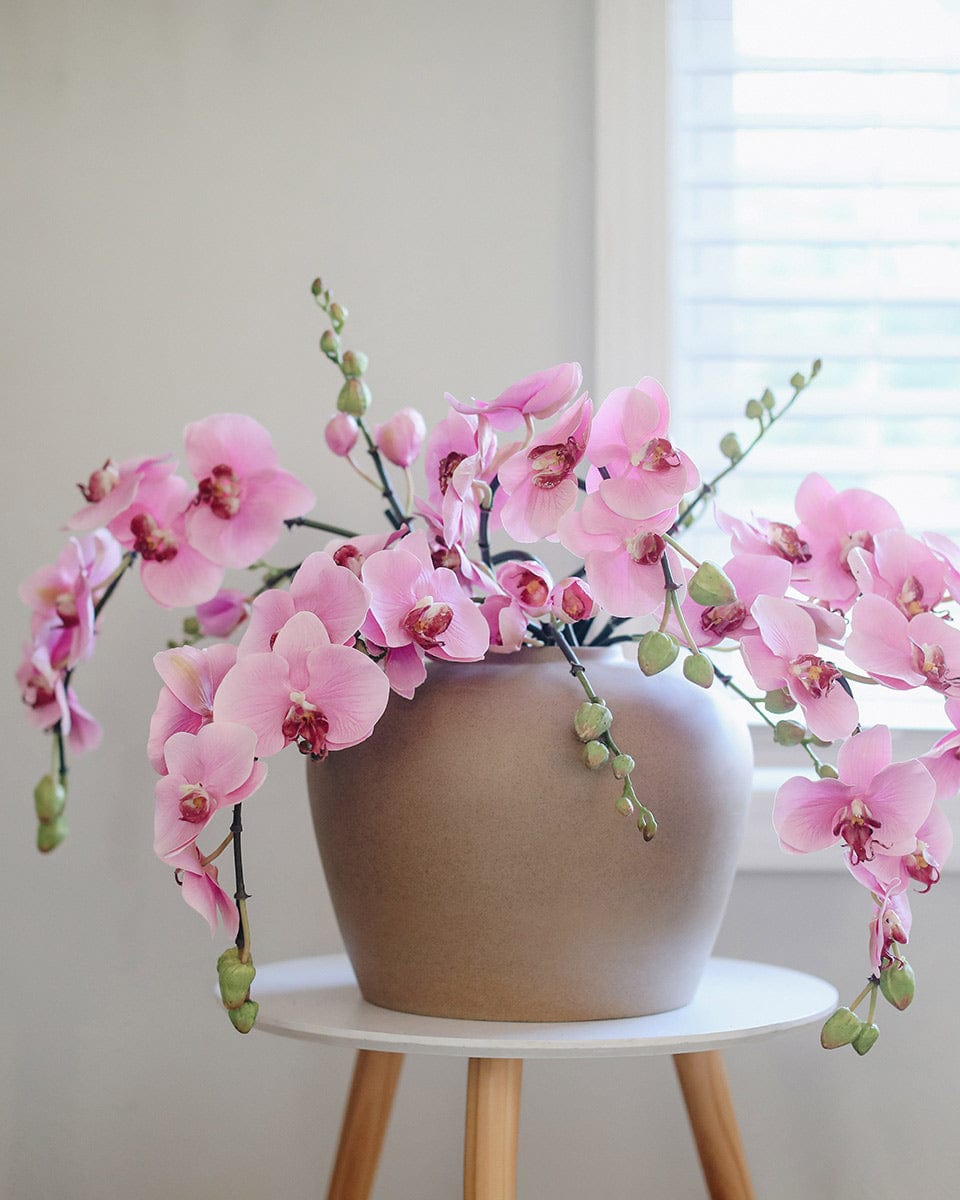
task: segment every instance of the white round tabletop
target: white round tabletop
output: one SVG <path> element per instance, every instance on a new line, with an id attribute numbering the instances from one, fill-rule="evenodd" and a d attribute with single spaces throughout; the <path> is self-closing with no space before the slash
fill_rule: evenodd
<path id="1" fill-rule="evenodd" d="M 781 967 L 723 958 L 711 959 L 695 997 L 688 1006 L 664 1013 L 634 1018 L 580 1022 L 514 1023 L 447 1019 L 396 1012 L 370 1004 L 361 997 L 346 954 L 274 962 L 258 968 L 251 996 L 261 1004 L 256 1027 L 263 1032 L 361 1049 L 484 1058 L 556 1058 L 640 1056 L 708 1050 L 820 1021 L 837 1007 L 837 989 L 821 979 Z"/>

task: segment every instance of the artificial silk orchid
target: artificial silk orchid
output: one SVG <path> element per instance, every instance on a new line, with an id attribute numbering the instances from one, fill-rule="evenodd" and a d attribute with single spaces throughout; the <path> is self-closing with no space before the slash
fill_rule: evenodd
<path id="1" fill-rule="evenodd" d="M 74 696 L 73 673 L 93 656 L 106 603 L 136 563 L 146 592 L 161 606 L 193 606 L 177 642 L 153 659 L 161 682 L 146 749 L 155 773 L 155 851 L 173 873 L 187 903 L 238 941 L 220 960 L 241 969 L 241 1018 L 232 986 L 223 998 L 237 1029 L 249 1030 L 256 1008 L 245 991 L 253 970 L 241 848 L 241 806 L 265 781 L 266 759 L 289 747 L 320 761 L 369 739 L 387 705 L 413 701 L 436 660 L 463 662 L 546 647 L 563 656 L 588 699 L 569 719 L 571 768 L 610 771 L 614 811 L 632 815 L 647 841 L 656 833 L 654 814 L 641 802 L 643 766 L 610 736 L 614 715 L 594 692 L 577 651 L 583 645 L 630 645 L 646 676 L 677 666 L 694 686 L 721 682 L 742 698 L 778 741 L 805 753 L 815 778 L 792 777 L 778 790 L 773 819 L 784 850 L 796 854 L 833 848 L 870 897 L 869 978 L 870 1017 L 852 1030 L 860 1054 L 877 1040 L 873 1012 L 878 992 L 905 1008 L 914 983 L 903 953 L 912 928 L 908 894 L 934 890 L 954 840 L 943 808 L 960 789 L 960 633 L 949 618 L 960 597 L 960 549 L 939 533 L 909 534 L 886 499 L 862 489 L 838 491 L 817 473 L 800 484 L 794 513 L 715 515 L 731 546 L 724 568 L 699 560 L 685 542 L 722 480 L 777 423 L 820 370 L 791 378 L 792 396 L 779 408 L 769 390 L 746 408 L 757 429 L 745 451 L 732 433 L 721 441 L 722 465 L 701 485 L 701 469 L 673 442 L 668 396 L 652 378 L 613 390 L 598 406 L 583 393 L 581 367 L 568 362 L 528 375 L 490 399 L 455 400 L 431 430 L 417 409 L 404 408 L 371 429 L 365 419 L 371 399 L 363 353 L 341 349 L 345 312 L 318 280 L 312 294 L 331 322 L 319 345 L 344 378 L 335 412 L 315 428 L 331 452 L 377 489 L 388 519 L 383 530 L 353 531 L 307 517 L 314 493 L 280 466 L 269 432 L 250 416 L 222 412 L 192 423 L 184 434 L 189 483 L 171 457 L 106 458 L 80 487 L 85 504 L 67 523 L 75 533 L 56 562 L 35 572 L 21 587 L 31 630 L 16 677 L 29 722 L 53 735 L 55 771 L 37 785 L 38 845 L 48 851 L 62 840 L 68 752 L 93 748 L 100 729 Z M 922 687 L 944 700 L 945 733 L 920 757 L 896 763 L 885 726 L 861 730 L 855 690 L 869 684 L 903 692 Z M 290 567 L 264 564 L 282 532 L 293 526 L 316 530 L 324 540 Z M 217 862 L 229 846 L 235 873 L 233 897 L 220 881 Z M 226 578 L 244 569 L 255 572 L 253 582 Z M 727 650 L 735 652 L 742 673 L 728 669 Z M 827 742 L 837 743 L 836 767 L 828 760 Z M 229 830 L 211 834 L 230 811 Z"/>

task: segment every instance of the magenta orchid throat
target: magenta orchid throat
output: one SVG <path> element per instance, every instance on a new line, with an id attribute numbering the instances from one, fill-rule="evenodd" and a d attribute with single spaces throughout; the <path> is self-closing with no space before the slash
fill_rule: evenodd
<path id="1" fill-rule="evenodd" d="M 224 413 L 190 424 L 184 436 L 189 483 L 169 456 L 106 461 L 80 487 L 85 503 L 67 523 L 73 533 L 56 563 L 35 572 L 19 589 L 31 612 L 31 635 L 16 675 L 30 723 L 52 735 L 52 764 L 35 789 L 39 849 L 49 852 L 66 836 L 67 755 L 96 747 L 100 727 L 77 699 L 72 677 L 93 655 L 105 606 L 135 564 L 147 594 L 160 606 L 190 608 L 180 640 L 153 658 L 162 682 L 146 749 L 155 772 L 155 848 L 189 905 L 236 942 L 217 960 L 222 999 L 236 1029 L 249 1031 L 257 1013 L 241 849 L 241 803 L 262 789 L 270 758 L 290 745 L 318 760 L 366 741 L 389 703 L 402 703 L 428 682 L 430 660 L 468 662 L 548 645 L 565 656 L 585 695 L 569 719 L 571 769 L 610 772 L 612 808 L 634 820 L 646 841 L 657 831 L 640 764 L 614 740 L 614 715 L 595 692 L 577 652 L 582 645 L 632 644 L 646 676 L 679 666 L 692 687 L 721 682 L 738 694 L 781 744 L 803 748 L 814 776 L 790 778 L 777 793 L 772 820 L 786 853 L 835 849 L 871 904 L 868 982 L 856 1000 L 830 1017 L 820 1039 L 827 1048 L 850 1043 L 862 1055 L 875 1043 L 877 994 L 902 1010 L 913 997 L 914 975 L 903 954 L 912 923 L 907 890 L 931 891 L 951 848 L 952 832 L 940 806 L 960 789 L 960 637 L 949 611 L 960 594 L 960 549 L 940 534 L 910 535 L 885 499 L 864 490 L 835 491 L 820 475 L 809 475 L 797 492 L 795 517 L 739 519 L 716 512 L 732 551 L 723 568 L 692 555 L 683 538 L 708 508 L 718 487 L 790 408 L 821 368 L 792 376 L 790 398 L 779 406 L 769 389 L 745 407 L 754 432 L 744 448 L 732 432 L 721 441 L 723 467 L 709 480 L 670 438 L 668 398 L 653 378 L 615 390 L 598 406 L 583 392 L 580 366 L 568 362 L 524 378 L 490 401 L 463 402 L 447 395 L 448 413 L 431 431 L 417 409 L 405 408 L 371 428 L 365 354 L 341 348 L 346 311 L 317 280 L 311 291 L 330 323 L 319 345 L 343 376 L 336 410 L 323 431 L 330 451 L 383 496 L 387 521 L 383 532 L 356 533 L 305 516 L 315 504 L 313 492 L 279 466 L 269 433 L 251 417 Z M 861 731 L 855 687 L 928 688 L 945 697 L 945 734 L 920 758 L 893 763 L 890 731 L 882 724 Z M 290 568 L 263 562 L 292 525 L 325 535 L 318 549 Z M 557 580 L 535 551 L 539 542 L 570 558 L 569 573 Z M 232 895 L 220 882 L 217 861 L 229 848 L 236 873 Z M 256 571 L 256 585 L 225 585 L 227 571 Z M 717 665 L 728 650 L 737 650 L 743 673 Z M 836 767 L 821 756 L 837 743 Z"/>

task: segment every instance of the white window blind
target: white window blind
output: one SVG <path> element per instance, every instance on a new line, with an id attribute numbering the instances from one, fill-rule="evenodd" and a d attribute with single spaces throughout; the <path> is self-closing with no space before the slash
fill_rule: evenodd
<path id="1" fill-rule="evenodd" d="M 820 356 L 825 364 L 819 380 L 722 491 L 723 507 L 787 517 L 797 483 L 810 469 L 820 470 L 838 487 L 862 486 L 881 492 L 896 505 L 908 529 L 939 528 L 960 536 L 960 0 L 852 0 L 771 5 L 764 0 L 673 0 L 670 12 L 673 364 L 671 374 L 678 440 L 707 470 L 722 463 L 716 443 L 732 427 L 746 440 L 751 424 L 742 418 L 742 402 L 769 385 L 781 400 L 789 396 L 788 377 Z"/>

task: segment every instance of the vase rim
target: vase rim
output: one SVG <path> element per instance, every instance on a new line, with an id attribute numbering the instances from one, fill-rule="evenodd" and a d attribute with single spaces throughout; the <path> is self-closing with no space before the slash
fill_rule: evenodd
<path id="1" fill-rule="evenodd" d="M 484 658 L 473 663 L 452 665 L 469 665 L 520 666 L 563 661 L 562 652 L 555 646 L 546 645 L 538 647 L 525 647 L 518 651 L 507 653 L 488 653 Z M 626 643 L 620 643 L 610 646 L 579 646 L 574 648 L 577 657 L 585 664 L 589 663 L 627 661 L 627 657 L 624 651 Z M 432 660 L 432 665 L 447 660 Z"/>

